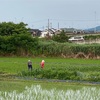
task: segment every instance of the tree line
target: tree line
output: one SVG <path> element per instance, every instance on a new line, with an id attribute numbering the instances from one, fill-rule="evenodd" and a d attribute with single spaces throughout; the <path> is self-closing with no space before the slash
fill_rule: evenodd
<path id="1" fill-rule="evenodd" d="M 30 30 L 25 23 L 21 22 L 17 24 L 16 24 L 12 22 L 3 22 L 1 23 L 0 24 L 0 56 L 14 56 L 12 55 L 19 56 L 39 56 L 43 55 L 47 57 L 48 56 L 56 56 L 71 57 L 75 57 L 77 54 L 77 57 L 86 57 L 86 59 L 88 54 L 88 57 L 96 57 L 100 56 L 100 45 L 98 44 L 90 44 L 80 45 L 72 43 L 68 43 L 68 38 L 69 38 L 63 30 L 59 35 L 55 35 L 51 38 L 48 39 L 47 37 L 42 39 L 40 39 L 37 37 L 32 37 L 30 32 L 28 31 Z M 93 36 L 86 36 L 85 39 L 90 39 L 90 38 L 94 39 Z M 97 36 L 95 36 L 96 39 L 96 37 L 100 38 Z"/>
<path id="2" fill-rule="evenodd" d="M 20 56 L 25 55 L 23 56 L 30 55 L 37 55 L 40 50 L 41 52 L 41 48 L 39 44 L 39 43 L 41 44 L 38 38 L 37 37 L 33 38 L 30 33 L 29 30 L 30 32 L 30 28 L 27 28 L 27 24 L 26 24 L 22 22 L 16 24 L 12 22 L 4 22 L 0 23 L 0 55 L 6 56 L 9 55 L 18 55 L 18 56 L 22 55 Z M 61 34 L 57 36 L 56 35 L 51 39 L 58 42 L 66 42 L 68 41 L 67 37 L 63 31 Z"/>

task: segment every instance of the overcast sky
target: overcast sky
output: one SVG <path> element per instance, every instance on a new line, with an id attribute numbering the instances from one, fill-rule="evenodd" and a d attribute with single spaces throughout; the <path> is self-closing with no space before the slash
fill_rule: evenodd
<path id="1" fill-rule="evenodd" d="M 85 28 L 89 28 L 94 27 L 100 25 L 100 0 L 0 0 L 0 22 L 7 22 L 11 21 L 15 23 L 18 23 L 22 21 L 25 23 L 27 23 L 29 27 L 34 28 L 42 29 L 47 27 L 48 23 L 48 19 L 49 19 L 50 25 L 50 27 L 58 28 L 58 22 L 60 28 L 64 27 L 65 28 L 71 27 L 84 29 Z"/>

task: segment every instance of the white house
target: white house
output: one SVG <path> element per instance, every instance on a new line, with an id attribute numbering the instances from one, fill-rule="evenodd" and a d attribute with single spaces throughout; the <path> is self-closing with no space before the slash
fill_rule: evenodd
<path id="1" fill-rule="evenodd" d="M 57 29 L 51 29 L 47 30 L 47 29 L 43 31 L 42 30 L 40 37 L 38 38 L 43 38 L 47 36 L 51 36 L 51 37 L 55 34 L 56 30 Z"/>

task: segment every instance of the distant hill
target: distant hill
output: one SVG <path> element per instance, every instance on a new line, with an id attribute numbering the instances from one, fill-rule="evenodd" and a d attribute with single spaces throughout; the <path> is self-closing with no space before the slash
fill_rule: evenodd
<path id="1" fill-rule="evenodd" d="M 100 26 L 98 26 L 96 27 L 83 30 L 86 32 L 100 32 Z"/>

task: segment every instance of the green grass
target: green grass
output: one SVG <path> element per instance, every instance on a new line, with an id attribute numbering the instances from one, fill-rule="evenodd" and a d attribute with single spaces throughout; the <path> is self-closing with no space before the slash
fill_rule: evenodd
<path id="1" fill-rule="evenodd" d="M 56 88 L 58 90 L 65 90 L 70 89 L 75 90 L 80 89 L 85 86 L 86 87 L 95 87 L 100 89 L 100 86 L 95 84 L 96 85 L 90 84 L 86 84 L 76 83 L 62 82 L 55 82 L 41 81 L 27 80 L 1 80 L 0 83 L 0 91 L 10 91 L 8 92 L 15 90 L 19 92 L 22 92 L 25 88 L 26 86 L 31 87 L 31 85 L 41 85 L 42 88 L 45 89 L 49 90 L 52 89 Z"/>
<path id="2" fill-rule="evenodd" d="M 100 60 L 82 59 L 70 59 L 56 58 L 30 58 L 26 57 L 28 58 L 14 57 L 1 57 L 0 60 L 0 72 L 6 72 L 8 73 L 15 74 L 23 70 L 27 70 L 27 62 L 29 58 L 33 63 L 33 69 L 36 68 L 40 68 L 40 63 L 42 59 L 46 60 L 45 61 L 45 69 L 47 69 L 53 67 L 57 68 L 60 67 L 65 67 L 69 69 L 69 67 L 72 71 L 73 68 L 78 68 L 76 69 L 81 68 L 83 71 L 83 68 L 87 70 L 87 67 L 90 71 L 90 69 L 93 70 L 97 70 L 97 68 L 100 72 Z"/>
<path id="3" fill-rule="evenodd" d="M 100 82 L 100 61 L 95 59 L 78 59 L 70 58 L 72 59 L 57 58 L 38 58 L 22 57 L 1 57 L 0 60 L 0 79 L 7 78 L 11 78 L 16 75 L 19 76 L 17 75 L 24 76 L 28 76 L 32 75 L 37 78 L 48 78 L 57 79 L 74 80 L 78 80 L 91 81 Z M 29 59 L 31 60 L 33 65 L 33 69 L 32 73 L 29 72 L 27 66 L 27 62 Z M 43 73 L 40 67 L 40 63 L 42 59 L 46 60 L 45 61 L 45 66 L 43 70 L 45 71 Z"/>
<path id="4" fill-rule="evenodd" d="M 41 85 L 43 89 L 51 89 L 55 88 L 61 90 L 73 89 L 74 90 L 80 89 L 85 86 L 90 87 L 96 87 L 100 89 L 100 85 L 86 84 L 76 83 L 60 82 L 54 82 L 42 81 L 26 80 L 18 80 L 10 78 L 6 78 L 6 76 L 4 77 L 2 76 L 3 72 L 5 75 L 8 74 L 18 74 L 18 72 L 20 72 L 24 70 L 25 71 L 29 70 L 27 68 L 27 61 L 30 59 L 33 63 L 32 62 L 33 66 L 33 71 L 35 67 L 36 68 L 40 68 L 40 63 L 42 59 L 46 60 L 45 61 L 45 65 L 44 70 L 47 69 L 49 69 L 53 67 L 56 68 L 63 68 L 69 70 L 80 70 L 85 72 L 86 73 L 91 73 L 93 74 L 94 72 L 98 72 L 99 74 L 100 70 L 100 62 L 99 60 L 89 59 L 70 59 L 56 58 L 31 58 L 25 57 L 27 58 L 23 57 L 0 57 L 0 91 L 11 91 L 15 90 L 21 92 L 25 89 L 26 85 L 27 86 L 31 87 L 31 85 Z"/>
<path id="5" fill-rule="evenodd" d="M 28 60 L 30 59 L 32 62 L 33 66 L 33 70 L 37 68 L 39 69 L 40 67 L 40 63 L 42 59 L 46 60 L 45 61 L 45 65 L 44 70 L 50 69 L 52 71 L 53 69 L 59 71 L 59 69 L 67 70 L 69 72 L 76 72 L 82 79 L 85 78 L 85 80 L 88 80 L 90 76 L 90 78 L 94 77 L 93 78 L 97 77 L 98 78 L 93 80 L 100 81 L 100 80 L 97 79 L 100 79 L 100 61 L 95 59 L 71 59 L 57 58 L 31 58 L 25 57 L 27 58 L 23 57 L 1 57 L 0 60 L 0 77 L 4 77 L 5 75 L 5 79 L 7 75 L 18 75 L 18 73 L 24 72 L 22 71 L 28 72 L 27 63 Z"/>

